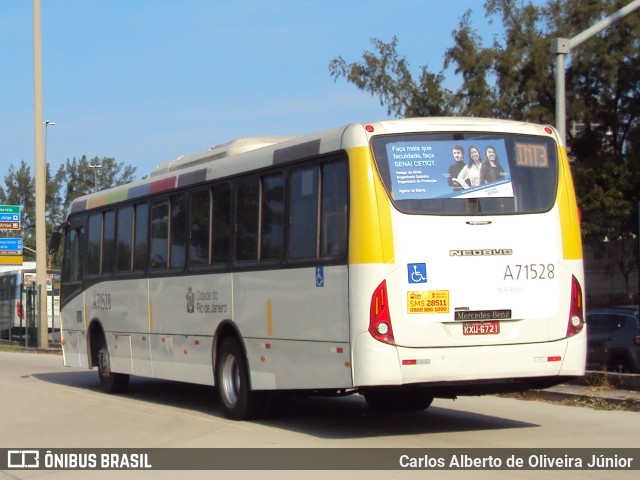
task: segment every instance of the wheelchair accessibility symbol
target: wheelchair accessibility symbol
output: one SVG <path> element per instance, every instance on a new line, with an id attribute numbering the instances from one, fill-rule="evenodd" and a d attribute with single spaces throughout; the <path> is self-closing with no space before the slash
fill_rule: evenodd
<path id="1" fill-rule="evenodd" d="M 317 267 L 316 268 L 316 287 L 324 287 L 324 268 L 321 266 Z"/>
<path id="2" fill-rule="evenodd" d="M 408 269 L 408 280 L 410 284 L 427 283 L 427 278 L 426 263 L 412 263 L 407 265 Z"/>

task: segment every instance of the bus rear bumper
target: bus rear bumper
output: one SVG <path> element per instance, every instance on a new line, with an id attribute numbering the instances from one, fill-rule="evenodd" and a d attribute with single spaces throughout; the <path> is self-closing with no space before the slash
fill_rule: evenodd
<path id="1" fill-rule="evenodd" d="M 354 387 L 405 385 L 443 386 L 451 382 L 463 385 L 483 384 L 488 388 L 481 393 L 491 393 L 491 385 L 495 385 L 495 392 L 522 390 L 528 388 L 543 388 L 585 374 L 586 336 L 584 331 L 575 336 L 554 341 L 540 343 L 440 348 L 409 348 L 392 346 L 378 342 L 366 334 L 361 335 L 355 343 L 353 351 Z"/>

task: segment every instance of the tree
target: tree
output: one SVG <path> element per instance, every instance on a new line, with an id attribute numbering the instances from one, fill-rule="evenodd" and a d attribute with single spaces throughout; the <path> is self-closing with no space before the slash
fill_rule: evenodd
<path id="1" fill-rule="evenodd" d="M 381 105 L 387 105 L 388 113 L 397 116 L 426 116 L 449 115 L 456 112 L 451 107 L 452 93 L 442 87 L 444 76 L 442 72 L 436 74 L 429 72 L 428 67 L 422 67 L 419 80 L 415 81 L 409 69 L 409 65 L 405 58 L 400 56 L 397 51 L 398 38 L 394 37 L 389 44 L 373 38 L 372 42 L 377 49 L 377 53 L 365 52 L 363 56 L 363 62 L 347 64 L 342 57 L 338 57 L 331 61 L 329 68 L 335 78 L 344 77 L 359 88 L 379 96 Z"/>
<path id="2" fill-rule="evenodd" d="M 0 203 L 4 205 L 19 205 L 21 210 L 21 230 L 8 232 L 6 236 L 17 237 L 23 237 L 26 257 L 34 256 L 35 244 L 35 179 L 31 174 L 31 168 L 22 160 L 17 171 L 12 163 L 7 174 L 4 179 L 5 188 L 0 186 Z M 59 185 L 56 179 L 51 178 L 49 166 L 47 166 L 46 192 L 45 196 L 47 225 L 47 237 L 52 232 L 54 219 L 59 218 L 58 212 L 59 208 L 59 197 L 58 193 Z"/>
<path id="3" fill-rule="evenodd" d="M 0 202 L 4 205 L 19 205 L 21 212 L 21 232 L 10 231 L 7 236 L 16 237 L 22 236 L 24 240 L 24 245 L 28 248 L 35 249 L 35 181 L 31 174 L 30 167 L 22 160 L 20 167 L 16 170 L 13 164 L 10 165 L 8 174 L 4 177 L 5 183 L 5 188 L 0 187 Z"/>
<path id="4" fill-rule="evenodd" d="M 95 184 L 100 190 L 131 182 L 134 179 L 136 168 L 116 162 L 113 158 L 107 157 L 100 159 L 96 156 L 90 161 L 83 155 L 80 160 L 74 159 L 60 166 L 53 178 L 50 173 L 50 167 L 47 163 L 46 200 L 46 235 L 48 239 L 52 232 L 64 219 L 72 200 L 80 196 L 93 192 Z M 35 179 L 31 172 L 31 168 L 22 160 L 18 169 L 11 163 L 8 173 L 4 178 L 4 187 L 0 186 L 0 203 L 6 205 L 21 205 L 21 230 L 17 232 L 9 232 L 4 236 L 23 237 L 25 249 L 24 254 L 25 258 L 36 257 L 32 250 L 35 250 Z M 94 173 L 94 169 L 90 168 L 92 164 L 102 166 Z"/>
<path id="5" fill-rule="evenodd" d="M 571 134 L 571 151 L 576 161 L 575 175 L 583 216 L 587 221 L 584 225 L 587 234 L 609 239 L 622 238 L 638 231 L 637 216 L 634 212 L 639 200 L 640 172 L 637 154 L 640 138 L 640 11 L 626 17 L 605 31 L 603 38 L 595 38 L 583 44 L 573 53 L 571 63 L 567 71 L 569 124 L 578 124 Z M 556 0 L 551 6 L 559 12 L 559 28 L 572 17 L 577 32 L 559 30 L 564 35 L 572 35 L 586 28 L 622 7 L 627 2 L 615 1 L 601 2 L 570 2 L 570 9 L 562 11 Z"/>
<path id="6" fill-rule="evenodd" d="M 73 199 L 97 191 L 132 182 L 135 177 L 136 167 L 128 166 L 123 163 L 117 163 L 113 157 L 94 158 L 90 160 L 84 155 L 79 159 L 67 160 L 65 164 L 60 166 L 56 175 L 56 179 L 63 187 L 64 192 L 61 196 L 61 201 L 63 216 L 67 211 Z M 92 169 L 90 165 L 100 165 Z"/>
<path id="7" fill-rule="evenodd" d="M 551 39 L 561 37 L 569 39 L 622 7 L 627 0 L 549 0 L 542 6 L 516 0 L 486 0 L 484 7 L 488 21 L 500 21 L 504 31 L 486 48 L 470 22 L 470 10 L 463 15 L 453 35 L 454 45 L 443 54 L 443 69 L 452 67 L 461 78 L 461 86 L 454 93 L 443 87 L 444 72 L 431 72 L 427 66 L 421 67 L 419 79 L 413 78 L 408 61 L 398 53 L 398 39 L 394 36 L 389 44 L 374 38 L 375 53 L 365 52 L 360 62 L 348 63 L 340 56 L 329 63 L 330 74 L 336 79 L 341 78 L 378 97 L 389 113 L 399 117 L 445 115 L 485 116 L 555 124 L 554 63 L 550 49 Z M 638 233 L 637 216 L 633 211 L 640 198 L 640 170 L 639 166 L 640 136 L 640 15 L 636 12 L 578 47 L 571 55 L 566 74 L 568 145 L 585 231 L 601 237 L 618 238 Z M 600 218 L 619 219 L 605 226 Z"/>

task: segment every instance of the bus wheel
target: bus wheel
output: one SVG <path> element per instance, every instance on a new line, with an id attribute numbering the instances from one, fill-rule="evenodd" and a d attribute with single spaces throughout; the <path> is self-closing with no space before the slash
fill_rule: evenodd
<path id="1" fill-rule="evenodd" d="M 129 375 L 127 374 L 115 373 L 111 371 L 109 353 L 106 341 L 103 336 L 98 353 L 98 372 L 101 385 L 104 392 L 110 394 L 123 392 L 127 389 L 129 381 Z"/>
<path id="2" fill-rule="evenodd" d="M 222 342 L 216 364 L 216 384 L 218 388 L 220 399 L 222 403 L 227 417 L 234 420 L 248 419 L 258 416 L 263 405 L 262 398 L 258 392 L 251 392 L 249 385 L 249 378 L 247 365 L 242 348 L 234 338 L 227 338 Z"/>
<path id="3" fill-rule="evenodd" d="M 418 388 L 375 388 L 364 391 L 364 396 L 369 407 L 374 410 L 384 412 L 418 411 L 423 410 L 429 407 L 433 401 L 433 397 L 425 394 L 425 392 Z"/>

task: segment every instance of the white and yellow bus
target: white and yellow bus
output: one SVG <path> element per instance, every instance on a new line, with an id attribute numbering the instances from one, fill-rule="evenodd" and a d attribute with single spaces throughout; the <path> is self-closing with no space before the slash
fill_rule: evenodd
<path id="1" fill-rule="evenodd" d="M 124 391 L 130 374 L 217 386 L 226 416 L 236 419 L 255 417 L 278 409 L 290 393 L 363 394 L 371 408 L 387 410 L 424 409 L 434 398 L 495 393 L 547 387 L 584 374 L 586 347 L 582 295 L 584 280 L 578 211 L 565 149 L 553 127 L 518 122 L 468 118 L 418 118 L 349 125 L 306 137 L 241 139 L 159 165 L 149 179 L 75 199 L 62 229 L 65 235 L 62 275 L 62 340 L 65 366 L 96 367 L 106 392 Z"/>

